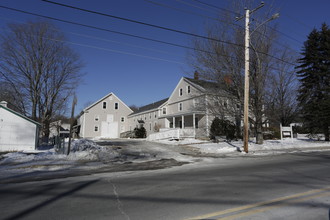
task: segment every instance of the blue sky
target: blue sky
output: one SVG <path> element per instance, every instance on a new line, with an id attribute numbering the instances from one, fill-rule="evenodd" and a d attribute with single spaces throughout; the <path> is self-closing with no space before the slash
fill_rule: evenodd
<path id="1" fill-rule="evenodd" d="M 71 47 L 78 53 L 85 64 L 83 71 L 85 75 L 82 83 L 77 92 L 78 103 L 77 108 L 77 113 L 85 107 L 87 103 L 96 101 L 111 92 L 115 94 L 128 105 L 142 106 L 160 100 L 169 96 L 182 76 L 188 76 L 194 72 L 187 64 L 187 49 L 175 47 L 158 43 L 116 34 L 100 31 L 78 26 L 53 21 L 66 35 Z M 55 0 L 55 1 L 95 11 L 189 32 L 202 34 L 206 24 L 212 22 L 205 17 L 190 14 L 153 4 L 155 2 L 215 18 L 218 14 L 224 12 L 219 9 L 208 7 L 193 0 L 95 0 L 91 1 L 85 0 Z M 157 29 L 71 9 L 47 3 L 40 0 L 2 0 L 0 5 L 14 8 L 30 12 L 103 28 L 183 45 L 190 46 L 191 37 L 180 34 Z M 274 0 L 265 2 L 265 7 L 259 10 L 266 10 L 272 3 L 281 16 L 273 22 L 278 25 L 280 40 L 284 43 L 290 45 L 295 51 L 300 51 L 307 36 L 314 27 L 319 28 L 324 21 L 330 25 L 330 0 Z M 36 17 L 0 8 L 0 27 L 5 28 L 7 23 L 20 22 L 37 19 Z M 227 9 L 232 2 L 229 0 L 200 0 L 203 2 Z M 259 5 L 260 1 L 255 1 L 255 6 Z"/>

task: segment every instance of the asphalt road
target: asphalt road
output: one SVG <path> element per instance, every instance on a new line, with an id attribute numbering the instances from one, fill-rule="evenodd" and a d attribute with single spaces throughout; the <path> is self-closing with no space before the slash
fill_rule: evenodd
<path id="1" fill-rule="evenodd" d="M 212 159 L 202 162 L 167 169 L 148 171 L 134 171 L 119 173 L 108 173 L 33 182 L 10 184 L 0 184 L 0 206 L 1 212 L 0 219 L 121 219 L 139 219 L 143 220 L 174 219 L 329 219 L 330 197 L 330 152 L 318 152 L 283 155 L 256 157 L 236 157 Z"/>

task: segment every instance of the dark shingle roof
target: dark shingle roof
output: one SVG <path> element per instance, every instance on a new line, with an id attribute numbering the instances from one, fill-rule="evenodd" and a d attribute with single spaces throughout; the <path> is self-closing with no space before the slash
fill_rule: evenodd
<path id="1" fill-rule="evenodd" d="M 190 78 L 185 77 L 185 79 L 203 88 L 207 90 L 211 89 L 215 89 L 220 88 L 218 83 L 214 83 L 216 82 L 202 80 Z"/>
<path id="2" fill-rule="evenodd" d="M 131 115 L 146 111 L 158 108 L 159 107 L 163 104 L 169 99 L 167 98 L 147 105 L 141 107 L 136 111 L 131 114 Z"/>

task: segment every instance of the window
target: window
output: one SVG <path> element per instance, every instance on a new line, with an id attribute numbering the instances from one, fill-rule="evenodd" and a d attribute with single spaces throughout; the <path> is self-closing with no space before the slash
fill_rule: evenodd
<path id="1" fill-rule="evenodd" d="M 155 118 L 157 118 L 157 112 L 155 112 L 154 115 Z"/>
<path id="2" fill-rule="evenodd" d="M 121 117 L 121 122 L 124 122 L 125 121 L 125 117 Z"/>
<path id="3" fill-rule="evenodd" d="M 179 103 L 178 106 L 178 110 L 181 111 L 182 111 L 183 107 L 182 103 Z"/>
<path id="4" fill-rule="evenodd" d="M 95 121 L 99 121 L 99 116 L 97 114 L 94 119 Z"/>
<path id="5" fill-rule="evenodd" d="M 179 96 L 182 96 L 183 94 L 183 89 L 181 87 L 179 90 Z"/>
<path id="6" fill-rule="evenodd" d="M 152 115 L 151 117 L 151 113 L 149 113 L 149 119 L 151 119 Z"/>
<path id="7" fill-rule="evenodd" d="M 187 93 L 190 94 L 191 90 L 189 84 L 187 87 Z"/>
<path id="8" fill-rule="evenodd" d="M 118 103 L 115 103 L 114 109 L 115 108 L 117 111 L 118 107 Z"/>
<path id="9" fill-rule="evenodd" d="M 149 126 L 149 130 L 151 131 L 152 126 L 150 121 Z"/>
<path id="10" fill-rule="evenodd" d="M 95 132 L 98 132 L 99 128 L 98 126 L 95 126 L 94 129 Z"/>
<path id="11" fill-rule="evenodd" d="M 166 108 L 163 108 L 163 115 L 166 115 Z"/>
<path id="12" fill-rule="evenodd" d="M 106 109 L 107 107 L 107 102 L 103 102 L 103 106 L 102 104 L 103 109 Z"/>

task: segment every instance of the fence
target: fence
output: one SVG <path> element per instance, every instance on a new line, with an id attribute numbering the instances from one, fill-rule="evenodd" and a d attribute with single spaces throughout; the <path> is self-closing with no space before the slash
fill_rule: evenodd
<path id="1" fill-rule="evenodd" d="M 195 133 L 194 129 L 163 129 L 156 133 L 150 134 L 147 138 L 147 140 L 152 141 L 157 140 L 172 139 L 176 139 L 189 138 L 187 137 L 193 138 L 195 137 Z"/>

